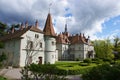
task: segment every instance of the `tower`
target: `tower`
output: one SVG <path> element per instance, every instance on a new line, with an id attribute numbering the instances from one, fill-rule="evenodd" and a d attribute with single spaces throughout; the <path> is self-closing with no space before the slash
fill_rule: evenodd
<path id="1" fill-rule="evenodd" d="M 56 40 L 55 36 L 56 36 L 52 23 L 52 20 L 51 15 L 49 12 L 47 18 L 44 29 L 43 30 L 44 34 L 45 48 L 45 63 L 46 63 L 54 64 L 55 62 L 56 57 L 55 59 L 56 55 L 55 57 L 56 54 Z"/>

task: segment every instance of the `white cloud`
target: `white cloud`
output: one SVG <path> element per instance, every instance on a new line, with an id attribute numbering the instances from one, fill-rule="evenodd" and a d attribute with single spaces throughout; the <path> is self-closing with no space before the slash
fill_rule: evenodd
<path id="1" fill-rule="evenodd" d="M 102 32 L 103 27 L 102 24 L 107 20 L 108 20 L 113 17 L 120 15 L 120 0 L 103 0 L 105 1 L 97 0 L 0 0 L 0 21 L 7 22 L 7 23 L 24 22 L 27 20 L 31 23 L 33 24 L 35 21 L 35 19 L 39 19 L 40 27 L 44 28 L 45 20 L 47 16 L 49 9 L 49 5 L 52 1 L 51 12 L 55 26 L 56 32 L 64 32 L 65 18 L 66 20 L 65 15 L 68 15 L 69 17 L 67 17 L 68 22 L 68 31 L 70 31 L 72 33 L 78 33 L 82 32 L 86 34 L 86 35 L 90 35 L 92 39 L 94 39 L 98 38 L 95 34 L 98 32 Z M 69 14 L 73 14 L 70 16 L 69 15 Z M 67 8 L 68 10 L 65 9 Z"/>

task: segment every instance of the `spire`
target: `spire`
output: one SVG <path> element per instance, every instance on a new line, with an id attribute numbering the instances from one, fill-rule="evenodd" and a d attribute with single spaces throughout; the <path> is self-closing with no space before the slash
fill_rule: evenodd
<path id="1" fill-rule="evenodd" d="M 26 21 L 25 24 L 25 28 L 28 28 L 28 21 Z"/>
<path id="2" fill-rule="evenodd" d="M 39 27 L 38 20 L 36 20 L 35 25 L 36 29 L 37 28 Z"/>
<path id="3" fill-rule="evenodd" d="M 24 26 L 22 22 L 19 29 L 22 30 L 23 30 Z"/>
<path id="4" fill-rule="evenodd" d="M 66 20 L 65 28 L 65 32 L 67 32 L 67 22 Z"/>
<path id="5" fill-rule="evenodd" d="M 46 35 L 55 36 L 55 32 L 53 27 L 51 15 L 49 12 L 47 18 L 45 25 L 45 26 L 43 30 L 44 34 Z"/>

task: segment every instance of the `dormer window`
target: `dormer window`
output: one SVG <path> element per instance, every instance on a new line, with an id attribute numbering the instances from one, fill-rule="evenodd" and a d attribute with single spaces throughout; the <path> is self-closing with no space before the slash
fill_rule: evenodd
<path id="1" fill-rule="evenodd" d="M 39 38 L 39 35 L 37 34 L 35 34 L 35 38 Z"/>

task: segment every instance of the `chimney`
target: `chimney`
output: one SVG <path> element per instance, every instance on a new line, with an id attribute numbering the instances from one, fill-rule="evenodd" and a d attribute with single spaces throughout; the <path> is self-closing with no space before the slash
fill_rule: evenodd
<path id="1" fill-rule="evenodd" d="M 84 32 L 83 34 L 83 38 L 85 38 Z"/>
<path id="2" fill-rule="evenodd" d="M 90 37 L 91 36 L 88 36 L 88 40 Z"/>
<path id="3" fill-rule="evenodd" d="M 24 26 L 23 23 L 21 23 L 20 28 L 19 30 L 23 30 Z"/>
<path id="4" fill-rule="evenodd" d="M 28 28 L 28 21 L 26 21 L 25 24 L 25 28 Z"/>
<path id="5" fill-rule="evenodd" d="M 11 33 L 14 33 L 15 31 L 14 27 L 12 27 Z"/>
<path id="6" fill-rule="evenodd" d="M 36 28 L 38 28 L 38 20 L 36 20 L 35 25 Z"/>
<path id="7" fill-rule="evenodd" d="M 82 38 L 81 32 L 80 35 Z"/>

